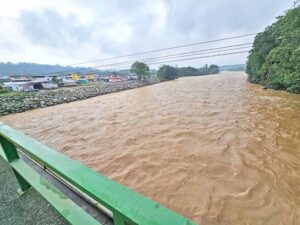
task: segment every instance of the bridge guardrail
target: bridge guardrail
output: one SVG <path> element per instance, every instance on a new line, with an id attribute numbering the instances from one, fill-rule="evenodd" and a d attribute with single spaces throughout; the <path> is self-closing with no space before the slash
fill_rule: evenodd
<path id="1" fill-rule="evenodd" d="M 146 197 L 110 179 L 53 149 L 29 137 L 1 122 L 0 123 L 0 154 L 10 165 L 20 186 L 22 193 L 32 187 L 42 194 L 43 197 L 68 221 L 72 224 L 100 224 L 88 214 L 41 177 L 19 157 L 17 149 L 24 153 L 28 156 L 66 181 L 92 199 L 111 211 L 115 225 L 195 225 L 197 224 Z"/>

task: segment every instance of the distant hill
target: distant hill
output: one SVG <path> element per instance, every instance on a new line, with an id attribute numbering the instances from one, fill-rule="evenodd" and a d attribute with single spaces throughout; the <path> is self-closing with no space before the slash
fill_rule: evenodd
<path id="1" fill-rule="evenodd" d="M 12 75 L 20 76 L 25 75 L 30 75 L 49 74 L 53 73 L 66 71 L 71 72 L 85 72 L 93 70 L 94 71 L 94 69 L 83 67 L 73 67 L 69 66 L 51 65 L 42 64 L 28 63 L 16 63 L 16 64 L 8 62 L 9 63 L 1 63 L 0 61 L 0 77 L 2 77 Z M 96 70 L 96 72 L 102 73 L 101 72 L 103 71 L 99 70 Z"/>
<path id="2" fill-rule="evenodd" d="M 236 65 L 231 65 L 219 66 L 220 71 L 246 71 L 246 64 L 240 64 Z"/>

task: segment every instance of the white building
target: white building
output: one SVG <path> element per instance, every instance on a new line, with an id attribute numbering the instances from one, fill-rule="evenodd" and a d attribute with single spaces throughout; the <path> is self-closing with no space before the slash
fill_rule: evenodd
<path id="1" fill-rule="evenodd" d="M 35 78 L 33 81 L 38 83 L 51 82 L 52 80 L 52 78 L 50 77 L 37 77 L 39 78 Z"/>
<path id="2" fill-rule="evenodd" d="M 58 84 L 49 82 L 45 82 L 41 84 L 44 89 L 57 89 L 58 88 Z"/>
<path id="3" fill-rule="evenodd" d="M 23 82 L 6 82 L 4 83 L 4 87 L 9 87 L 14 91 L 20 92 L 24 92 L 33 91 L 34 90 L 33 85 L 33 83 L 29 81 L 25 81 Z"/>
<path id="4" fill-rule="evenodd" d="M 63 86 L 65 87 L 66 86 L 76 86 L 77 85 L 76 81 L 69 79 L 62 79 L 62 83 L 61 81 L 62 85 Z"/>

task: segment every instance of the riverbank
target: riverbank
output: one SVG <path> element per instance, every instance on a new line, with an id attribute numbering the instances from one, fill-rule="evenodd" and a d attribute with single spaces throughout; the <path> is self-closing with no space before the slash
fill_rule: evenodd
<path id="1" fill-rule="evenodd" d="M 23 93 L 12 93 L 8 94 L 0 95 L 0 116 L 5 115 L 12 113 L 17 113 L 32 109 L 42 108 L 59 104 L 64 103 L 76 101 L 97 96 L 110 93 L 131 89 L 154 84 L 160 82 L 156 80 L 151 80 L 143 81 L 135 80 L 133 81 L 129 81 L 110 83 L 100 83 L 95 85 L 89 86 L 80 86 L 57 89 L 58 90 L 45 90 L 37 92 Z"/>
<path id="2" fill-rule="evenodd" d="M 276 85 L 272 85 L 267 83 L 262 83 L 253 81 L 249 79 L 248 80 L 249 83 L 261 85 L 263 89 L 271 89 L 279 91 L 283 91 L 295 94 L 300 94 L 300 86 L 298 85 L 293 86 L 285 89 L 284 88 L 280 88 L 277 84 L 277 87 Z"/>

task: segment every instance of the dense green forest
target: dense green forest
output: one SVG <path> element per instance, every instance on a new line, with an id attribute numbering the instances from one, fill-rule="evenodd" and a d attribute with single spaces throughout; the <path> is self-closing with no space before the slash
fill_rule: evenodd
<path id="1" fill-rule="evenodd" d="M 209 65 L 211 66 L 205 65 L 205 66 L 201 68 L 187 67 L 173 67 L 169 65 L 164 65 L 160 67 L 157 73 L 158 78 L 161 80 L 170 80 L 175 79 L 179 77 L 190 76 L 197 76 L 213 74 L 217 74 L 221 71 L 219 71 L 219 67 L 216 65 Z"/>
<path id="2" fill-rule="evenodd" d="M 282 16 L 277 17 L 277 21 L 256 36 L 253 47 L 248 58 L 247 68 L 247 72 L 249 76 L 249 82 L 258 83 L 270 88 L 290 91 L 291 92 L 300 93 L 300 8 L 299 3 L 289 10 Z"/>

